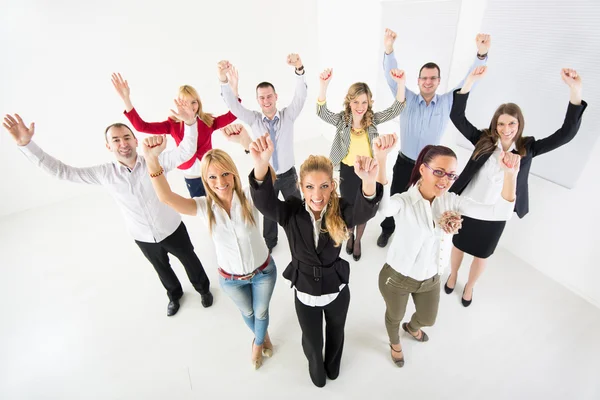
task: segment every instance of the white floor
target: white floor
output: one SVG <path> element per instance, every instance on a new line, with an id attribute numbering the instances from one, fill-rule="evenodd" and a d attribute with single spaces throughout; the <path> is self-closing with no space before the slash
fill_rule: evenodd
<path id="1" fill-rule="evenodd" d="M 383 320 L 384 304 L 377 287 L 377 277 L 386 253 L 375 245 L 380 217 L 370 223 L 364 236 L 362 261 L 351 261 L 351 302 L 346 329 L 346 341 L 340 377 L 320 390 L 311 384 L 300 342 L 300 332 L 294 310 L 292 289 L 280 275 L 290 258 L 285 237 L 280 229 L 280 242 L 273 253 L 280 272 L 271 305 L 271 334 L 276 354 L 255 372 L 249 363 L 252 336 L 232 302 L 219 290 L 214 251 L 205 228 L 192 218 L 184 219 L 211 280 L 215 304 L 205 310 L 177 260 L 172 261 L 186 292 L 178 315 L 166 318 L 167 297 L 153 269 L 126 232 L 120 214 L 112 199 L 99 188 L 95 194 L 0 219 L 0 399 L 309 399 L 383 398 L 452 399 L 600 399 L 600 310 L 500 248 L 475 290 L 473 306 L 465 310 L 459 302 L 468 269 L 463 268 L 457 289 L 450 297 L 443 293 L 437 324 L 427 330 L 431 341 L 422 344 L 401 336 L 407 365 L 400 370 L 391 362 Z M 175 189 L 183 194 L 187 194 L 179 176 L 171 176 Z"/>

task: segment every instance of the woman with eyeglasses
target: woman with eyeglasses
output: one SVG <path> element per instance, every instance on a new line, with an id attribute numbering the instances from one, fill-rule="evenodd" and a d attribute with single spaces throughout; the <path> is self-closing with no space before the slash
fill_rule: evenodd
<path id="1" fill-rule="evenodd" d="M 407 192 L 390 196 L 391 189 L 386 176 L 386 163 L 387 155 L 397 142 L 396 134 L 380 136 L 374 143 L 374 152 L 379 165 L 378 182 L 384 185 L 384 194 L 378 210 L 387 217 L 394 217 L 397 229 L 402 234 L 394 236 L 383 267 L 379 275 L 379 288 L 386 305 L 385 324 L 389 338 L 392 360 L 399 368 L 405 364 L 399 337 L 399 328 L 404 317 L 409 296 L 413 299 L 416 310 L 409 322 L 402 323 L 402 329 L 419 342 L 428 342 L 428 335 L 420 328 L 434 325 L 437 316 L 440 296 L 440 277 L 449 260 L 451 248 L 451 235 L 459 229 L 461 216 L 465 215 L 486 220 L 506 220 L 511 216 L 515 201 L 516 179 L 519 168 L 519 156 L 511 153 L 504 154 L 498 161 L 504 173 L 504 181 L 501 196 L 495 204 L 485 205 L 463 196 L 447 192 L 451 185 L 458 178 L 457 171 L 458 167 L 455 153 L 448 147 L 436 145 L 425 146 L 418 157 L 410 179 L 410 187 Z"/>
<path id="2" fill-rule="evenodd" d="M 352 204 L 361 185 L 361 179 L 354 173 L 354 164 L 357 156 L 372 157 L 372 142 L 378 135 L 377 126 L 398 116 L 405 107 L 405 76 L 404 71 L 397 69 L 392 69 L 389 74 L 397 87 L 395 100 L 389 108 L 375 113 L 372 108 L 373 103 L 371 90 L 366 83 L 358 82 L 351 85 L 344 99 L 344 110 L 338 113 L 333 113 L 327 106 L 326 95 L 328 86 L 332 78 L 332 69 L 326 69 L 320 76 L 320 90 L 317 105 L 317 115 L 324 121 L 336 127 L 336 133 L 330 151 L 330 158 L 335 168 L 339 167 L 340 177 L 340 195 Z M 366 227 L 366 223 L 349 228 L 349 237 L 346 244 L 346 254 L 352 254 L 355 261 L 360 260 L 362 254 L 361 245 L 361 240 Z"/>
<path id="3" fill-rule="evenodd" d="M 498 160 L 503 152 L 518 154 L 521 158 L 521 167 L 518 178 L 516 206 L 514 210 L 521 219 L 529 212 L 528 189 L 528 177 L 533 158 L 551 151 L 564 145 L 574 138 L 580 127 L 582 115 L 587 105 L 581 96 L 582 84 L 581 78 L 574 69 L 561 69 L 562 80 L 568 85 L 570 92 L 570 101 L 563 124 L 554 134 L 542 139 L 522 136 L 524 129 L 524 119 L 520 107 L 513 103 L 502 104 L 495 112 L 488 128 L 479 130 L 468 121 L 465 114 L 469 92 L 475 82 L 485 75 L 487 67 L 478 67 L 473 70 L 466 80 L 462 88 L 455 91 L 450 117 L 456 128 L 476 147 L 460 178 L 452 188 L 453 192 L 470 197 L 481 203 L 493 203 L 498 199 L 503 184 L 504 174 L 498 166 Z M 463 306 L 467 307 L 472 303 L 474 286 L 484 270 L 488 259 L 494 252 L 505 227 L 505 221 L 485 221 L 472 217 L 465 217 L 461 231 L 453 237 L 453 247 L 451 261 L 451 272 L 444 288 L 447 294 L 452 293 L 457 283 L 458 272 L 465 252 L 473 256 L 468 280 L 464 288 L 461 301 Z"/>

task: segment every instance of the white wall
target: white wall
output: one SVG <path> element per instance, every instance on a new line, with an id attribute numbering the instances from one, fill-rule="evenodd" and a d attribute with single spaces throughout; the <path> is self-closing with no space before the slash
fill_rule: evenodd
<path id="1" fill-rule="evenodd" d="M 240 95 L 247 106 L 258 109 L 253 88 L 262 80 L 272 81 L 279 94 L 279 106 L 284 107 L 291 99 L 294 89 L 293 68 L 286 65 L 286 55 L 291 52 L 299 52 L 307 68 L 310 100 L 296 124 L 296 138 L 317 137 L 316 120 L 312 116 L 318 53 L 316 21 L 317 1 L 272 0 L 178 1 L 167 3 L 156 1 L 124 1 L 82 2 L 71 0 L 48 2 L 41 0 L 3 0 L 0 15 L 0 46 L 4 49 L 0 87 L 0 115 L 19 112 L 26 121 L 36 121 L 35 140 L 49 153 L 72 165 L 81 166 L 111 161 L 113 156 L 104 148 L 103 130 L 106 126 L 117 121 L 128 122 L 122 114 L 123 104 L 110 83 L 110 73 L 120 70 L 129 81 L 134 104 L 144 118 L 150 121 L 161 121 L 165 119 L 181 84 L 192 84 L 199 92 L 206 111 L 218 114 L 228 111 L 220 96 L 220 88 L 216 75 L 216 63 L 222 59 L 230 59 L 240 69 Z M 3 194 L 0 198 L 0 216 L 94 191 L 101 190 L 54 180 L 32 166 L 18 151 L 6 131 L 0 132 L 0 168 L 3 172 Z M 293 19 L 289 18 L 289 9 L 293 9 Z"/>

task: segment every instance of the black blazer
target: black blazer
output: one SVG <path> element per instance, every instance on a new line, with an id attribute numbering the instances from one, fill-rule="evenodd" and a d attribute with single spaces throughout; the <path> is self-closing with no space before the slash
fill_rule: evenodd
<path id="1" fill-rule="evenodd" d="M 516 199 L 515 210 L 519 218 L 523 218 L 529 211 L 528 180 L 532 159 L 537 156 L 551 151 L 571 141 L 578 132 L 581 122 L 582 115 L 587 106 L 587 102 L 583 101 L 581 105 L 577 106 L 569 103 L 562 127 L 551 135 L 543 139 L 537 140 L 533 137 L 525 137 L 525 143 L 526 155 L 521 159 L 520 168 L 517 179 Z M 465 111 L 469 94 L 459 94 L 458 88 L 454 93 L 454 99 L 450 115 L 451 120 L 464 137 L 476 146 L 483 132 L 475 127 L 466 119 Z M 457 180 L 449 190 L 460 195 L 473 178 L 475 174 L 485 163 L 492 154 L 481 155 L 477 161 L 471 157 Z"/>
<path id="2" fill-rule="evenodd" d="M 284 228 L 289 242 L 292 260 L 283 273 L 284 278 L 288 279 L 301 292 L 316 296 L 339 292 L 339 285 L 349 283 L 349 263 L 339 257 L 342 246 L 336 247 L 328 233 L 321 233 L 315 249 L 312 219 L 305 207 L 303 200 L 293 197 L 284 202 L 278 199 L 274 190 L 271 174 L 267 173 L 265 181 L 260 185 L 256 182 L 253 169 L 249 176 L 252 198 L 255 206 L 265 217 L 277 222 Z M 354 206 L 341 197 L 340 201 L 340 208 L 343 220 L 350 227 L 365 223 L 375 215 L 383 195 L 383 186 L 377 182 L 375 199 L 368 200 L 362 195 L 362 190 L 358 191 Z M 322 222 L 322 228 L 326 226 L 325 218 Z"/>

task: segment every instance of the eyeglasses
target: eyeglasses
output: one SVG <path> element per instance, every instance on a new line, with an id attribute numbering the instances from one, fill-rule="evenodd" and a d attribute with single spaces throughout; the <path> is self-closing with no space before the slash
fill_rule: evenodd
<path id="1" fill-rule="evenodd" d="M 453 181 L 457 180 L 459 176 L 458 174 L 450 173 L 446 173 L 445 171 L 431 168 L 428 164 L 424 163 L 425 166 L 432 171 L 433 175 L 440 178 L 447 176 L 449 180 Z"/>
<path id="2" fill-rule="evenodd" d="M 429 80 L 433 81 L 437 81 L 439 78 L 438 76 L 433 76 L 435 77 L 419 77 L 418 79 L 421 81 L 425 81 Z"/>

